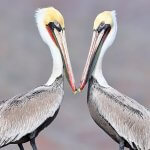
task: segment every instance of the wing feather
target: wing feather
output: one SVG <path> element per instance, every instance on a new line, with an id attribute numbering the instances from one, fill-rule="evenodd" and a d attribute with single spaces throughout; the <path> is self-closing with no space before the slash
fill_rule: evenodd
<path id="1" fill-rule="evenodd" d="M 99 113 L 103 115 L 109 122 L 119 135 L 128 141 L 133 148 L 134 148 L 135 144 L 137 148 L 142 150 L 146 149 L 150 149 L 150 111 L 136 101 L 122 94 L 116 90 L 110 87 L 111 88 L 104 89 L 97 95 L 94 97 L 98 96 L 101 101 L 102 102 L 98 101 L 98 107 Z"/>
<path id="2" fill-rule="evenodd" d="M 18 140 L 27 134 L 32 132 L 36 129 L 48 118 L 54 115 L 54 114 L 57 110 L 59 107 L 62 100 L 63 95 L 63 91 L 62 88 L 55 90 L 52 89 L 48 87 L 43 86 L 35 89 L 25 94 L 23 94 L 16 96 L 11 99 L 7 100 L 0 105 L 0 146 L 6 145 L 7 144 Z"/>

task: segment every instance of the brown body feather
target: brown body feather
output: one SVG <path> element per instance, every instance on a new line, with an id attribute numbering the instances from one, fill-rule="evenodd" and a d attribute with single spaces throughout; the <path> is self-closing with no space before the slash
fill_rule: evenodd
<path id="1" fill-rule="evenodd" d="M 150 148 L 150 111 L 140 104 L 134 100 L 120 93 L 116 90 L 111 87 L 104 87 L 100 86 L 98 82 L 92 77 L 89 82 L 88 99 L 88 105 L 90 112 L 91 115 L 94 120 L 107 134 L 117 142 L 119 143 L 123 140 L 125 142 L 125 146 L 131 148 L 131 149 L 144 150 L 149 150 Z"/>
<path id="2" fill-rule="evenodd" d="M 33 138 L 38 135 L 39 132 L 49 124 L 51 123 L 51 122 L 55 117 L 59 109 L 63 96 L 64 92 L 63 91 L 63 80 L 62 76 L 58 78 L 57 78 L 53 84 L 49 86 L 45 86 L 45 85 L 38 87 L 35 89 L 25 94 L 20 95 L 8 100 L 4 101 L 1 104 L 0 117 L 0 147 L 2 147 L 10 143 L 23 143 L 29 141 L 31 136 L 33 136 Z"/>

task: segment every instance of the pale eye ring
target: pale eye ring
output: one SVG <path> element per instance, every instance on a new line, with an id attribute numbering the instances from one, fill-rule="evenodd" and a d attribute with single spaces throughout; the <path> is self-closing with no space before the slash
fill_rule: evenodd
<path id="1" fill-rule="evenodd" d="M 56 21 L 54 21 L 55 26 L 59 28 L 60 26 L 58 22 Z"/>
<path id="2" fill-rule="evenodd" d="M 105 26 L 105 22 L 103 21 L 100 23 L 100 27 L 104 27 Z"/>

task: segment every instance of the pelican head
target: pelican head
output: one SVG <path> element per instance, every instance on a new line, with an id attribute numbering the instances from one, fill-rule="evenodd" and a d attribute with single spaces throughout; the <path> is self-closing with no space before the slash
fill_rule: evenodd
<path id="1" fill-rule="evenodd" d="M 66 74 L 67 80 L 68 80 L 73 92 L 75 92 L 76 88 L 75 87 L 75 83 L 71 65 L 69 55 L 68 53 L 66 39 L 65 34 L 65 30 L 64 19 L 62 15 L 59 11 L 52 7 L 47 8 L 39 9 L 35 15 L 38 28 L 41 36 L 44 42 L 50 47 L 53 58 L 53 59 L 57 59 L 58 55 L 58 53 L 61 54 L 61 58 Z M 57 50 L 57 54 L 56 52 Z"/>
<path id="2" fill-rule="evenodd" d="M 96 65 L 97 65 L 98 59 L 102 59 L 104 54 L 106 50 L 111 45 L 115 38 L 117 29 L 116 16 L 115 11 L 105 11 L 101 13 L 96 17 L 96 18 L 94 22 L 93 31 L 93 35 L 91 44 L 88 57 L 87 60 L 82 76 L 80 86 L 80 90 L 82 90 L 86 84 L 88 80 L 91 76 L 94 70 Z"/>
<path id="3" fill-rule="evenodd" d="M 104 12 L 99 14 L 96 18 L 94 22 L 93 30 L 94 29 L 95 30 L 99 30 L 102 26 L 106 25 L 109 25 L 111 28 L 113 25 L 113 21 L 112 12 L 110 11 L 104 11 Z"/>

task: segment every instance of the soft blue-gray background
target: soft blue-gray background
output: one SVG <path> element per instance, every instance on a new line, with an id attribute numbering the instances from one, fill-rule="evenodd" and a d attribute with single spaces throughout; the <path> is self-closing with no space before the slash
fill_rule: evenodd
<path id="1" fill-rule="evenodd" d="M 97 14 L 105 10 L 117 10 L 118 26 L 118 33 L 114 44 L 105 55 L 103 66 L 104 74 L 110 85 L 114 87 L 123 93 L 135 99 L 145 106 L 149 107 L 150 105 L 149 94 L 150 84 L 150 35 L 150 1 L 134 0 L 135 1 L 127 0 L 123 1 L 119 0 L 39 0 L 27 0 L 23 1 L 19 0 L 1 0 L 0 3 L 0 99 L 2 100 L 13 96 L 22 92 L 27 91 L 46 82 L 50 75 L 52 67 L 52 61 L 48 47 L 43 42 L 40 37 L 35 23 L 34 12 L 38 8 L 53 6 L 60 10 L 64 16 L 66 27 L 66 32 L 68 47 L 77 84 L 79 84 L 80 77 L 86 60 L 91 40 L 93 22 Z M 91 118 L 86 103 L 86 87 L 82 94 L 74 95 L 72 94 L 67 82 L 65 82 L 65 95 L 63 103 L 59 113 L 57 117 L 53 123 L 38 136 L 37 143 L 39 150 L 109 150 L 118 149 L 118 145 L 114 142 L 97 126 Z M 13 146 L 3 147 L 3 150 L 15 150 L 19 147 Z M 31 150 L 30 146 L 27 143 L 26 149 Z"/>

